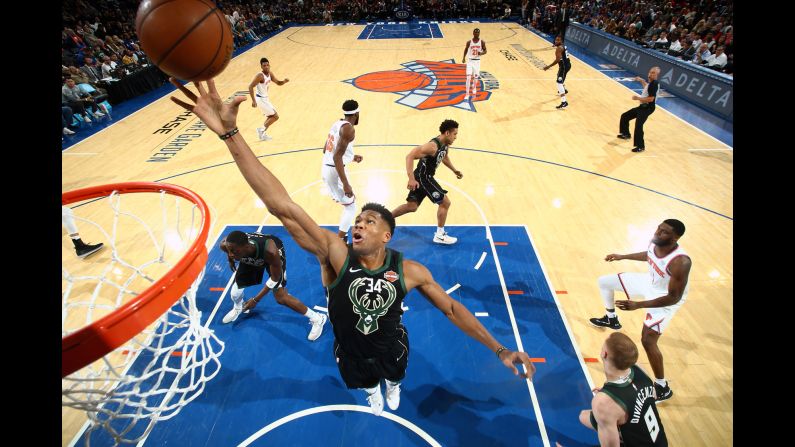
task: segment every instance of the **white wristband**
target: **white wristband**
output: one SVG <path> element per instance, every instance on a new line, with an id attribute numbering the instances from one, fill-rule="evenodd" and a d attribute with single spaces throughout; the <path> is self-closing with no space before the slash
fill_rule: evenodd
<path id="1" fill-rule="evenodd" d="M 266 286 L 271 289 L 275 289 L 275 287 L 279 284 L 277 281 L 273 281 L 270 277 L 266 282 Z"/>

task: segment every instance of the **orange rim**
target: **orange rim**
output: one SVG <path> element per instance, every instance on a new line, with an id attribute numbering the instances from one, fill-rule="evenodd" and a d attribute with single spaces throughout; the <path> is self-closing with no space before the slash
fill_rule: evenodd
<path id="1" fill-rule="evenodd" d="M 116 190 L 120 194 L 164 191 L 169 194 L 181 197 L 194 202 L 198 207 L 202 215 L 202 227 L 197 237 L 180 260 L 161 278 L 136 297 L 123 305 L 113 312 L 62 338 L 62 378 L 97 360 L 120 346 L 142 331 L 163 314 L 176 302 L 191 285 L 205 266 L 208 256 L 205 246 L 209 230 L 210 214 L 207 205 L 199 195 L 183 187 L 171 184 L 148 182 L 127 182 L 90 187 L 62 193 L 62 204 L 66 205 L 71 203 L 109 195 Z"/>

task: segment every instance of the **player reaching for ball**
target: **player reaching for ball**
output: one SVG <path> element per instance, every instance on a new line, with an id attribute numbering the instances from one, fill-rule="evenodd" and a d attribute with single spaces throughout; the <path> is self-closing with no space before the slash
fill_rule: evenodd
<path id="1" fill-rule="evenodd" d="M 386 247 L 395 232 L 395 221 L 388 209 L 376 203 L 366 204 L 355 220 L 351 245 L 347 244 L 336 234 L 322 228 L 292 199 L 279 179 L 259 161 L 236 126 L 238 108 L 244 98 L 234 97 L 230 103 L 224 103 L 213 80 L 194 84 L 198 95 L 172 78 L 171 82 L 187 97 L 187 101 L 171 97 L 174 102 L 194 113 L 223 140 L 243 176 L 253 190 L 299 245 L 305 250 L 315 255 L 320 264 L 322 284 L 326 287 L 329 300 L 328 312 L 335 339 L 333 352 L 342 378 L 349 389 L 364 389 L 373 414 L 380 415 L 384 404 L 380 382 L 386 380 L 386 402 L 393 411 L 399 407 L 400 381 L 405 377 L 409 347 L 407 332 L 402 322 L 401 302 L 414 287 L 461 330 L 494 352 L 502 364 L 523 378 L 531 379 L 536 369 L 525 352 L 513 352 L 500 344 L 471 312 L 445 292 L 424 265 L 416 261 L 404 259 L 402 253 Z M 523 364 L 527 373 L 520 373 L 513 364 Z M 452 345 L 445 349 L 458 349 Z"/>
<path id="2" fill-rule="evenodd" d="M 480 70 L 480 56 L 487 53 L 485 41 L 479 38 L 480 32 L 479 28 L 473 29 L 473 38 L 466 43 L 462 62 L 466 64 L 466 91 L 464 99 L 466 102 L 470 97 L 470 81 L 472 85 L 472 98 L 476 97 Z M 466 59 L 469 54 L 469 60 Z"/>
<path id="3" fill-rule="evenodd" d="M 259 106 L 266 118 L 264 123 L 264 127 L 257 128 L 258 137 L 260 141 L 265 141 L 273 139 L 265 133 L 271 125 L 279 119 L 278 113 L 270 101 L 268 91 L 270 82 L 273 82 L 280 86 L 290 81 L 287 77 L 282 81 L 276 78 L 270 69 L 270 65 L 268 59 L 264 57 L 260 59 L 262 71 L 256 74 L 249 86 L 249 91 L 252 101 L 252 107 Z M 256 94 L 253 92 L 256 86 Z"/>

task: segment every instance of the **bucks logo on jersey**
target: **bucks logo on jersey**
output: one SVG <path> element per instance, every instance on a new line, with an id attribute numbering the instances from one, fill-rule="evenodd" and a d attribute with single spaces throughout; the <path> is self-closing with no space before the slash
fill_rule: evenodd
<path id="1" fill-rule="evenodd" d="M 380 278 L 360 277 L 352 281 L 348 289 L 348 295 L 353 305 L 353 310 L 355 314 L 359 315 L 359 320 L 355 328 L 365 335 L 372 333 L 378 330 L 378 319 L 386 314 L 388 310 L 395 301 L 397 296 L 395 287 L 391 283 Z"/>

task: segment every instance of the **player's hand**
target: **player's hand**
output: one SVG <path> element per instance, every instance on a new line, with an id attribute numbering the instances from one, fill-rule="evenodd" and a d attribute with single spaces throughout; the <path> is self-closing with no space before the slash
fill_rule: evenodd
<path id="1" fill-rule="evenodd" d="M 545 71 L 546 71 L 550 68 L 547 66 L 546 66 L 542 69 Z"/>
<path id="2" fill-rule="evenodd" d="M 638 76 L 637 76 L 633 79 L 636 81 L 641 82 L 645 81 L 644 79 Z"/>
<path id="3" fill-rule="evenodd" d="M 532 379 L 536 369 L 530 360 L 529 356 L 523 352 L 516 352 L 507 349 L 500 354 L 500 359 L 505 366 L 512 370 L 515 375 L 519 375 L 528 379 Z M 528 372 L 526 373 L 520 373 L 518 369 L 513 364 L 523 364 Z"/>
<path id="4" fill-rule="evenodd" d="M 462 171 L 455 170 L 454 173 L 458 179 L 461 179 L 463 176 L 464 175 L 460 172 Z"/>
<path id="5" fill-rule="evenodd" d="M 186 102 L 173 96 L 169 97 L 172 101 L 195 114 L 214 132 L 219 135 L 225 134 L 236 127 L 236 119 L 240 104 L 246 100 L 246 96 L 234 96 L 230 102 L 224 103 L 217 90 L 213 79 L 207 80 L 204 86 L 201 81 L 192 83 L 199 93 L 198 96 L 185 86 L 180 83 L 174 78 L 170 76 L 169 81 L 183 93 L 193 104 Z"/>
<path id="6" fill-rule="evenodd" d="M 410 179 L 408 182 L 407 189 L 412 190 L 412 191 L 417 189 L 419 186 L 419 182 L 414 179 Z"/>
<path id="7" fill-rule="evenodd" d="M 640 98 L 639 96 L 635 95 L 633 95 L 632 98 L 632 100 L 639 100 Z"/>
<path id="8" fill-rule="evenodd" d="M 462 62 L 462 64 L 466 64 L 466 57 L 463 57 Z"/>
<path id="9" fill-rule="evenodd" d="M 351 186 L 349 183 L 345 183 L 343 186 L 344 193 L 346 197 L 352 197 L 353 195 L 353 191 Z"/>
<path id="10" fill-rule="evenodd" d="M 252 99 L 252 107 L 255 108 L 257 107 L 257 104 L 255 99 Z"/>
<path id="11" fill-rule="evenodd" d="M 247 311 L 254 308 L 258 303 L 257 301 L 252 298 L 245 302 L 243 306 L 243 311 Z"/>
<path id="12" fill-rule="evenodd" d="M 618 254 L 609 254 L 605 257 L 605 261 L 611 262 L 612 261 L 625 259 L 622 256 Z"/>
<path id="13" fill-rule="evenodd" d="M 358 163 L 362 161 L 363 160 L 363 156 L 361 155 L 354 155 L 353 161 Z"/>
<path id="14" fill-rule="evenodd" d="M 636 301 L 626 300 L 617 300 L 615 303 L 616 307 L 617 307 L 622 310 L 630 311 L 635 310 L 640 308 L 640 302 Z"/>
<path id="15" fill-rule="evenodd" d="M 289 78 L 285 78 L 284 83 L 287 84 L 285 83 L 289 82 Z"/>

